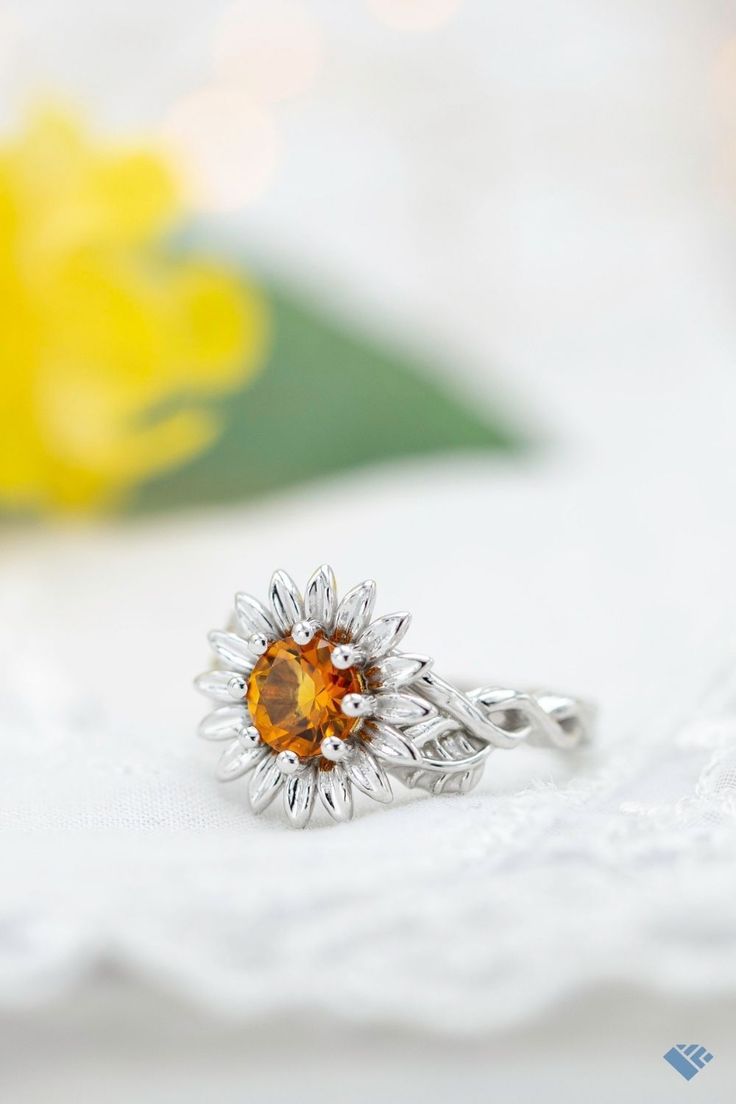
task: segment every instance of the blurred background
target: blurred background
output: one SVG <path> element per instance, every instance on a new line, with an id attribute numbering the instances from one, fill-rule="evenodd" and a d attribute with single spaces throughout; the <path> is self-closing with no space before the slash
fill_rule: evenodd
<path id="1" fill-rule="evenodd" d="M 583 1099 L 592 1077 L 650 1100 L 669 1099 L 674 1075 L 660 1060 L 667 1047 L 693 1035 L 722 1059 L 701 1075 L 727 1100 L 736 964 L 731 917 L 736 760 L 732 687 L 736 542 L 735 411 L 736 5 L 730 0 L 409 0 L 67 1 L 0 2 L 0 671 L 0 824 L 3 830 L 0 990 L 8 1099 L 120 1098 L 241 1100 L 249 1083 L 263 1099 L 282 1099 L 303 1069 L 306 1098 L 374 1099 L 411 1071 L 418 1099 L 443 1099 L 461 1083 L 469 1099 L 530 1099 L 552 1080 L 561 1097 Z M 541 953 L 544 910 L 569 925 L 561 892 L 546 887 L 515 902 L 536 919 L 513 946 L 528 973 L 492 976 L 466 1003 L 458 977 L 443 993 L 417 987 L 446 947 L 438 915 L 412 970 L 395 979 L 384 943 L 401 910 L 389 892 L 363 934 L 363 958 L 341 960 L 341 998 L 285 990 L 307 977 L 295 926 L 319 915 L 288 911 L 282 886 L 321 869 L 318 909 L 342 908 L 341 886 L 357 859 L 377 878 L 395 844 L 390 813 L 366 814 L 347 828 L 286 839 L 276 816 L 255 822 L 241 796 L 216 789 L 207 752 L 191 739 L 199 713 L 189 680 L 206 663 L 205 631 L 222 622 L 236 589 L 262 593 L 275 566 L 302 580 L 324 559 L 334 563 L 341 588 L 375 575 L 381 609 L 413 609 L 412 649 L 430 653 L 449 678 L 569 687 L 602 703 L 599 752 L 581 769 L 591 786 L 632 746 L 643 756 L 638 784 L 610 797 L 606 810 L 650 818 L 704 793 L 703 776 L 658 773 L 657 755 L 696 720 L 718 721 L 718 810 L 697 823 L 718 823 L 707 916 L 720 916 L 721 959 L 671 985 L 666 967 L 641 980 L 662 933 L 643 909 L 612 918 L 622 933 L 618 956 L 593 937 L 595 891 L 585 882 L 586 950 L 556 976 Z M 505 899 L 487 821 L 529 783 L 574 789 L 572 768 L 522 751 L 490 773 L 477 800 L 449 804 L 467 876 L 489 891 L 471 910 L 479 931 L 498 932 L 492 909 Z M 232 941 L 258 907 L 292 949 L 272 977 L 258 977 Z M 433 818 L 427 803 L 402 798 L 395 876 L 416 863 Z M 294 1067 L 286 1070 L 259 1008 L 287 1018 L 317 1007 L 320 1022 L 289 1029 Z M 681 920 L 696 958 L 716 936 Z M 425 920 L 445 890 L 428 875 L 420 911 Z M 437 1054 L 425 1040 L 449 1028 L 459 1037 Z M 693 840 L 677 838 L 682 862 L 696 861 Z M 572 836 L 596 837 L 592 819 Z M 504 920 L 520 931 L 512 903 Z"/>

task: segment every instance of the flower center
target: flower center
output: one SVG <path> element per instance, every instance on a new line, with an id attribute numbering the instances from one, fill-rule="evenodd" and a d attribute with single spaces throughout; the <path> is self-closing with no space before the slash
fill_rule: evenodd
<path id="1" fill-rule="evenodd" d="M 341 671 L 333 667 L 330 655 L 333 644 L 321 633 L 317 633 L 309 644 L 300 646 L 290 639 L 275 641 L 258 660 L 249 679 L 247 701 L 252 719 L 264 742 L 277 751 L 292 750 L 302 757 L 312 757 L 320 754 L 320 744 L 327 735 L 345 739 L 357 723 L 357 718 L 344 716 L 341 710 L 341 701 L 346 693 L 359 693 L 364 689 L 360 675 L 354 670 Z"/>

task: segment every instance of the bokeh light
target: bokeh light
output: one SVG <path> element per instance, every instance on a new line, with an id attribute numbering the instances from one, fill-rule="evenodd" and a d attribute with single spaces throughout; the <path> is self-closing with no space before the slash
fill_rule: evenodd
<path id="1" fill-rule="evenodd" d="M 324 37 L 320 25 L 304 5 L 288 0 L 257 3 L 236 3 L 224 13 L 214 37 L 215 79 L 248 91 L 255 100 L 269 103 L 290 99 L 305 93 L 313 83 L 324 57 Z"/>
<path id="2" fill-rule="evenodd" d="M 174 104 L 163 123 L 163 138 L 184 174 L 191 202 L 203 210 L 222 213 L 239 210 L 262 195 L 272 178 L 278 159 L 279 143 L 275 125 L 269 113 L 256 103 L 245 91 L 214 85 L 200 90 Z"/>
<path id="3" fill-rule="evenodd" d="M 713 88 L 715 100 L 716 123 L 718 130 L 718 143 L 716 151 L 716 167 L 719 174 L 724 180 L 729 192 L 733 189 L 733 184 L 736 177 L 736 35 L 725 40 L 716 53 L 713 69 Z"/>
<path id="4" fill-rule="evenodd" d="M 368 0 L 369 6 L 380 20 L 392 28 L 403 30 L 432 30 L 443 24 L 453 17 L 460 7 L 463 0 Z"/>
<path id="5" fill-rule="evenodd" d="M 21 34 L 18 16 L 16 12 L 4 6 L 0 6 L 0 68 L 4 69 L 11 66 L 14 59 L 14 55 L 17 50 Z"/>

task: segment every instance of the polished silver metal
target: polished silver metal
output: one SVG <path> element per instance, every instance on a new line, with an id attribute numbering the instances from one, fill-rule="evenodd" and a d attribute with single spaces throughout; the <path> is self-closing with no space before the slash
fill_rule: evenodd
<path id="1" fill-rule="evenodd" d="M 373 715 L 375 710 L 376 704 L 375 700 L 372 696 L 358 693 L 352 693 L 347 695 L 342 699 L 341 708 L 344 715 L 355 718 L 362 717 L 367 717 Z"/>
<path id="2" fill-rule="evenodd" d="M 305 620 L 299 622 L 293 626 L 291 633 L 292 639 L 298 644 L 305 647 L 314 637 L 320 626 L 313 620 Z"/>
<path id="3" fill-rule="evenodd" d="M 293 775 L 299 773 L 302 768 L 302 763 L 299 756 L 294 751 L 288 750 L 284 750 L 277 754 L 276 759 L 277 764 L 282 774 L 287 775 Z"/>
<path id="4" fill-rule="evenodd" d="M 333 570 L 324 564 L 311 576 L 303 596 L 285 571 L 275 571 L 270 584 L 268 607 L 246 594 L 236 594 L 234 617 L 229 629 L 208 634 L 216 658 L 213 669 L 198 677 L 195 686 L 214 701 L 216 707 L 199 725 L 199 734 L 208 741 L 228 741 L 217 768 L 217 778 L 226 782 L 249 774 L 248 793 L 252 812 L 261 813 L 282 793 L 283 811 L 290 826 L 306 827 L 317 802 L 337 822 L 353 816 L 355 790 L 382 804 L 394 799 L 390 779 L 433 793 L 466 793 L 480 782 L 488 755 L 496 748 L 510 749 L 523 744 L 570 750 L 589 740 L 595 713 L 590 705 L 574 697 L 544 691 L 485 687 L 465 691 L 436 675 L 430 657 L 397 650 L 410 625 L 409 613 L 394 613 L 372 620 L 376 589 L 373 580 L 365 581 L 348 592 L 339 604 Z M 292 750 L 278 752 L 268 746 L 250 717 L 246 701 L 250 674 L 273 642 L 289 637 L 299 646 L 308 645 L 319 631 L 332 642 L 331 660 L 336 670 L 356 669 L 365 692 L 344 695 L 340 705 L 344 714 L 358 720 L 346 739 L 325 734 L 316 757 L 302 758 Z"/>
<path id="5" fill-rule="evenodd" d="M 339 762 L 345 758 L 349 751 L 349 747 L 347 741 L 333 735 L 324 738 L 321 742 L 320 749 L 323 757 L 332 762 Z"/>
<path id="6" fill-rule="evenodd" d="M 254 748 L 260 745 L 262 742 L 260 734 L 257 728 L 250 724 L 243 727 L 238 734 L 238 738 L 245 748 Z"/>
<path id="7" fill-rule="evenodd" d="M 267 651 L 269 645 L 269 641 L 265 634 L 261 632 L 255 632 L 248 638 L 247 643 L 250 650 L 255 656 L 259 657 Z"/>
<path id="8" fill-rule="evenodd" d="M 341 644 L 332 649 L 331 658 L 334 667 L 339 670 L 346 670 L 355 665 L 361 663 L 363 658 L 359 650 L 353 644 Z"/>

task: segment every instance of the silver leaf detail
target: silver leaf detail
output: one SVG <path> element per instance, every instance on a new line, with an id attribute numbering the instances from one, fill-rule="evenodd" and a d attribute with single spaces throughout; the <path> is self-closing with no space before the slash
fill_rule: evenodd
<path id="1" fill-rule="evenodd" d="M 240 592 L 235 597 L 235 608 L 236 618 L 243 633 L 247 638 L 257 633 L 265 635 L 270 640 L 275 639 L 278 633 L 275 623 L 270 613 L 260 601 L 248 594 Z"/>
<path id="2" fill-rule="evenodd" d="M 246 748 L 237 738 L 224 751 L 218 763 L 216 770 L 217 778 L 221 781 L 228 781 L 237 779 L 256 767 L 261 760 L 270 752 L 261 745 L 254 748 Z"/>
<path id="3" fill-rule="evenodd" d="M 410 740 L 402 733 L 385 723 L 374 723 L 367 727 L 365 733 L 365 740 L 371 752 L 389 763 L 399 761 L 410 762 L 419 759 L 419 753 Z"/>
<path id="4" fill-rule="evenodd" d="M 435 716 L 436 710 L 432 704 L 421 698 L 406 694 L 389 692 L 377 694 L 375 698 L 374 711 L 374 717 L 401 726 L 416 724 Z"/>
<path id="5" fill-rule="evenodd" d="M 319 769 L 317 773 L 317 789 L 322 804 L 332 818 L 336 821 L 341 822 L 351 820 L 353 813 L 353 804 L 351 788 L 344 771 L 338 763 L 330 769 Z"/>
<path id="6" fill-rule="evenodd" d="M 252 810 L 256 814 L 261 812 L 273 801 L 284 782 L 284 777 L 276 763 L 276 756 L 269 752 L 259 763 L 251 777 L 249 785 L 249 797 Z"/>
<path id="7" fill-rule="evenodd" d="M 217 670 L 213 670 L 202 674 L 195 679 L 195 686 L 198 691 L 218 701 L 233 701 L 233 697 L 229 690 L 229 684 L 233 679 L 242 678 L 242 672 Z"/>
<path id="8" fill-rule="evenodd" d="M 338 608 L 335 623 L 335 634 L 338 639 L 352 639 L 361 633 L 370 620 L 375 602 L 375 594 L 376 588 L 374 580 L 366 580 L 349 591 L 342 600 Z"/>
<path id="9" fill-rule="evenodd" d="M 389 655 L 371 664 L 366 673 L 370 685 L 375 688 L 394 689 L 407 685 L 420 678 L 431 668 L 432 660 L 426 656 L 403 653 Z"/>
<path id="10" fill-rule="evenodd" d="M 272 575 L 269 591 L 269 596 L 276 624 L 282 633 L 289 633 L 294 624 L 304 619 L 304 609 L 301 596 L 295 583 L 286 572 L 279 570 Z"/>
<path id="11" fill-rule="evenodd" d="M 234 738 L 241 729 L 250 723 L 249 713 L 245 705 L 233 704 L 220 706 L 204 718 L 199 725 L 198 733 L 204 740 L 222 740 Z"/>
<path id="12" fill-rule="evenodd" d="M 410 625 L 411 617 L 409 613 L 402 612 L 387 615 L 378 619 L 368 626 L 357 638 L 356 644 L 369 660 L 382 656 L 396 648 L 404 636 Z"/>
<path id="13" fill-rule="evenodd" d="M 235 670 L 248 673 L 253 669 L 257 658 L 249 649 L 245 640 L 233 633 L 216 630 L 209 633 L 208 639 L 211 646 L 221 660 L 229 667 Z"/>
<path id="14" fill-rule="evenodd" d="M 316 789 L 315 768 L 311 766 L 301 772 L 287 778 L 284 789 L 284 806 L 287 818 L 291 826 L 299 828 L 305 827 L 309 820 L 311 815 Z"/>
<path id="15" fill-rule="evenodd" d="M 370 752 L 357 743 L 351 753 L 343 762 L 344 769 L 349 780 L 362 792 L 373 799 L 382 803 L 389 803 L 393 796 L 388 778 L 380 765 Z"/>
<path id="16" fill-rule="evenodd" d="M 332 629 L 337 606 L 336 582 L 332 568 L 328 565 L 322 565 L 312 576 L 307 585 L 305 597 L 305 610 L 307 619 L 312 619 L 329 633 Z"/>

